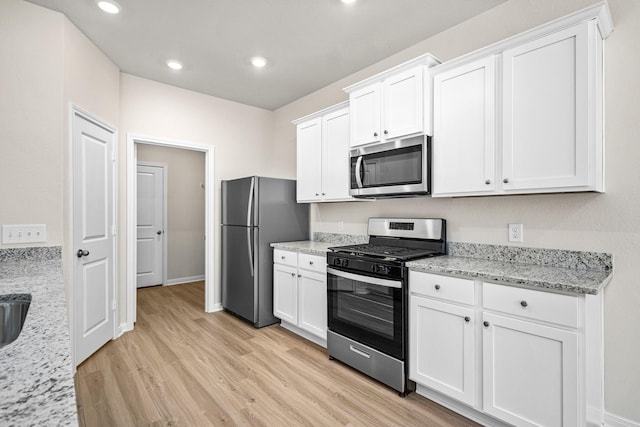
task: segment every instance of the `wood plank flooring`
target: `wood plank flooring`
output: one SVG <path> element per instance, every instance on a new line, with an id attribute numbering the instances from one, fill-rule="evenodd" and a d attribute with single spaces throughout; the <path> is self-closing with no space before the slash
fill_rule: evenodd
<path id="1" fill-rule="evenodd" d="M 139 289 L 136 329 L 107 344 L 78 367 L 75 379 L 80 426 L 89 426 L 401 426 L 471 426 L 476 424 L 414 393 L 403 399 L 393 390 L 336 361 L 330 361 L 325 350 L 276 325 L 260 329 L 255 329 L 225 312 L 204 314 L 204 283 L 198 282 L 192 284 Z"/>

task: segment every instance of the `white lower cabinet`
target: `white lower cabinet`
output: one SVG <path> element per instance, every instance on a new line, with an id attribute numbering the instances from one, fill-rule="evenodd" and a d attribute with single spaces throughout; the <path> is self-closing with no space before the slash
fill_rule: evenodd
<path id="1" fill-rule="evenodd" d="M 274 249 L 273 292 L 274 298 L 274 316 L 281 319 L 281 325 L 306 338 L 326 347 L 327 317 L 326 258 L 321 256 L 305 254 Z"/>
<path id="2" fill-rule="evenodd" d="M 418 383 L 423 384 L 470 405 L 474 405 L 474 392 L 475 374 L 474 370 L 475 356 L 474 329 L 474 310 L 412 294 L 410 302 L 411 329 L 410 334 L 410 378 Z"/>
<path id="3" fill-rule="evenodd" d="M 421 272 L 409 271 L 410 308 L 409 329 L 409 378 L 417 383 L 417 392 L 481 423 L 497 425 L 565 427 L 597 424 L 601 411 L 601 373 L 591 367 L 601 366 L 602 341 L 589 331 L 601 329 L 601 298 L 597 296 L 576 295 L 572 296 L 437 275 Z M 587 406 L 595 418 L 587 420 Z"/>
<path id="4" fill-rule="evenodd" d="M 483 409 L 486 413 L 517 426 L 579 426 L 579 413 L 578 400 L 579 392 L 578 373 L 579 369 L 578 344 L 578 333 L 505 316 L 483 313 Z"/>

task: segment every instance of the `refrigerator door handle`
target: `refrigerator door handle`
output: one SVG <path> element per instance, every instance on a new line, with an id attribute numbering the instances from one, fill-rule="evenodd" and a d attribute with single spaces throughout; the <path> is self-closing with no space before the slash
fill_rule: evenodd
<path id="1" fill-rule="evenodd" d="M 252 177 L 251 181 L 251 185 L 249 195 L 247 214 L 247 241 L 249 258 L 251 277 L 254 277 L 253 244 L 252 246 L 251 232 L 252 230 L 251 225 L 251 214 L 253 206 L 253 201 L 255 181 L 255 177 Z"/>

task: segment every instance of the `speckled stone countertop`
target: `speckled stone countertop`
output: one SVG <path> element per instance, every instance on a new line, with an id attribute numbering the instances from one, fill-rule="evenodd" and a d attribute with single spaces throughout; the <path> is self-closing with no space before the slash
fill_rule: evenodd
<path id="1" fill-rule="evenodd" d="M 282 242 L 272 243 L 271 246 L 275 248 L 314 255 L 326 255 L 328 248 L 335 246 L 363 243 L 368 242 L 368 236 L 325 233 L 314 233 L 314 241 L 304 241 Z"/>
<path id="2" fill-rule="evenodd" d="M 600 253 L 555 250 L 461 243 L 449 243 L 448 253 L 452 255 L 415 260 L 407 263 L 409 269 L 434 273 L 549 291 L 574 294 L 598 294 L 609 282 L 613 273 L 612 255 Z"/>
<path id="3" fill-rule="evenodd" d="M 14 342 L 0 349 L 0 426 L 78 426 L 77 413 L 72 367 L 70 342 L 61 261 L 61 247 L 42 248 L 10 249 L 0 250 L 0 294 L 29 293 L 32 299 L 21 334 Z"/>

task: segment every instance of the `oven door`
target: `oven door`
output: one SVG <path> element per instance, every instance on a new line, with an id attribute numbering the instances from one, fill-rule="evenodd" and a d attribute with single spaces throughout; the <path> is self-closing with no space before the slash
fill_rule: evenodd
<path id="1" fill-rule="evenodd" d="M 400 360 L 404 360 L 404 288 L 401 280 L 389 280 L 344 271 L 329 267 L 327 271 L 328 307 L 328 326 L 329 330 L 364 344 Z"/>
<path id="2" fill-rule="evenodd" d="M 369 145 L 355 148 L 350 151 L 350 169 L 351 173 L 350 194 L 355 197 L 377 197 L 419 194 L 428 194 L 430 181 L 429 160 L 429 138 L 425 136 L 418 136 L 412 138 Z"/>

